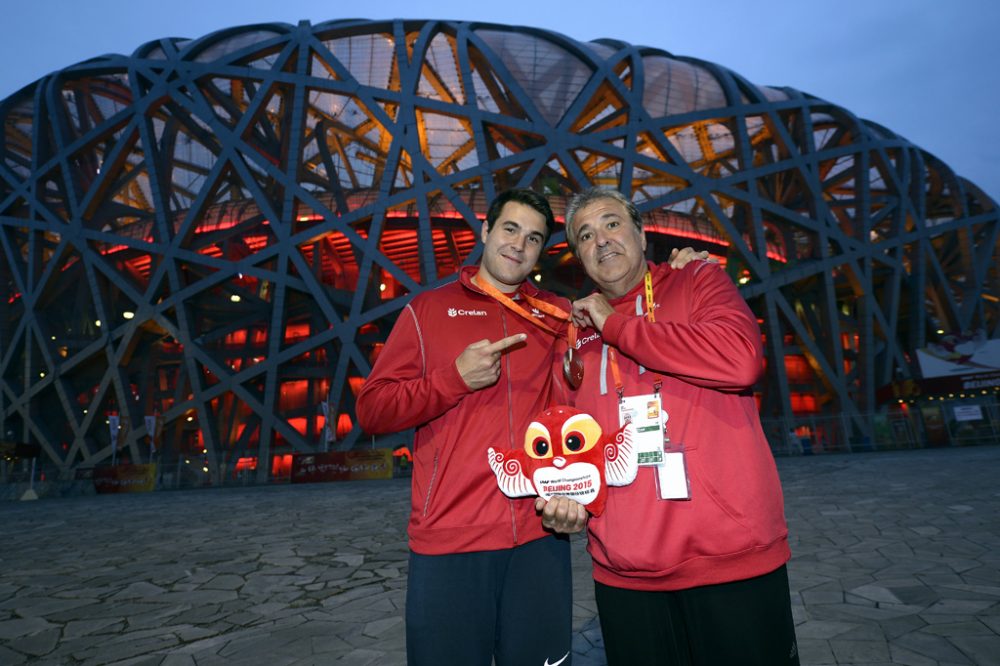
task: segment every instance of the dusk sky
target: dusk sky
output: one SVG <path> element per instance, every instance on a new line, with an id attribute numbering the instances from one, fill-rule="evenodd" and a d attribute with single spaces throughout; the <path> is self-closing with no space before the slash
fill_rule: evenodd
<path id="1" fill-rule="evenodd" d="M 39 0 L 5 3 L 0 48 L 0 100 L 50 72 L 107 53 L 129 54 L 146 42 L 163 37 L 197 38 L 219 29 L 263 22 L 295 23 L 306 18 L 314 24 L 341 18 L 428 18 L 484 21 L 549 29 L 581 41 L 607 37 L 718 63 L 760 85 L 790 86 L 843 107 L 858 116 L 877 122 L 931 153 L 1000 202 L 1000 36 L 1000 3 L 995 0 L 842 0 L 830 4 L 796 0 L 743 0 L 600 2 L 581 0 L 571 4 L 518 0 L 476 4 L 450 0 L 423 3 L 379 0 L 364 3 L 240 0 L 174 0 L 152 3 L 129 0 Z"/>

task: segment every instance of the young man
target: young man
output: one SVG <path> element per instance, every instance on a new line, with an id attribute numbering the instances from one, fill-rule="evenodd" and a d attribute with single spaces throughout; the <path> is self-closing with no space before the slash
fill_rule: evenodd
<path id="1" fill-rule="evenodd" d="M 558 341 L 550 332 L 561 325 L 547 312 L 546 303 L 568 313 L 569 302 L 535 288 L 527 278 L 555 224 L 547 199 L 529 190 L 510 190 L 496 197 L 481 228 L 483 251 L 480 266 L 463 268 L 457 281 L 420 294 L 404 308 L 357 399 L 357 415 L 364 431 L 377 434 L 416 427 L 409 535 L 411 551 L 406 604 L 407 655 L 410 666 L 451 664 L 512 666 L 569 664 L 571 647 L 571 584 L 568 539 L 544 530 L 531 499 L 510 500 L 500 492 L 486 456 L 489 447 L 508 449 L 521 446 L 529 419 L 552 403 Z M 501 302 L 509 298 L 522 315 Z"/>
<path id="2" fill-rule="evenodd" d="M 757 322 L 728 276 L 716 265 L 699 261 L 681 270 L 644 260 L 646 241 L 640 216 L 632 203 L 616 191 L 593 189 L 576 196 L 567 209 L 567 240 L 600 291 L 573 303 L 573 321 L 598 331 L 600 337 L 580 333 L 584 380 L 574 398 L 575 407 L 593 415 L 606 431 L 618 428 L 624 418 L 643 419 L 664 461 L 641 469 L 632 485 L 610 488 L 604 513 L 588 523 L 597 602 L 609 665 L 629 664 L 777 666 L 798 664 L 785 563 L 790 557 L 780 483 L 750 389 L 762 370 L 761 337 Z M 542 508 L 546 524 L 560 531 L 574 531 L 582 522 L 579 509 L 566 499 L 554 499 Z"/>

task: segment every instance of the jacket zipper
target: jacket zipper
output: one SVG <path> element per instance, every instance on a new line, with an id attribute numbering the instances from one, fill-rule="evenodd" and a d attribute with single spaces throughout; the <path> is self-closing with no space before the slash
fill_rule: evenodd
<path id="1" fill-rule="evenodd" d="M 430 500 L 435 482 L 438 469 L 439 457 L 439 451 L 435 449 L 432 472 L 424 503 L 422 516 L 427 517 Z"/>
<path id="2" fill-rule="evenodd" d="M 513 415 L 512 392 L 510 373 L 510 354 L 502 354 L 501 359 L 506 362 L 506 367 L 505 378 L 507 397 L 508 429 L 508 448 L 512 451 L 514 447 L 513 438 Z M 508 504 L 511 520 L 512 535 L 514 545 L 518 544 L 518 535 L 516 519 L 516 514 L 513 500 L 508 499 Z M 499 311 L 503 330 L 503 337 L 509 336 L 504 309 L 502 306 Z"/>

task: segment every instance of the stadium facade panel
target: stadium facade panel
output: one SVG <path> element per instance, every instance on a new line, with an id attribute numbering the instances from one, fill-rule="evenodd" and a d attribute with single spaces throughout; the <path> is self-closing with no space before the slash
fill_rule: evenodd
<path id="1" fill-rule="evenodd" d="M 886 388 L 920 378 L 914 352 L 948 333 L 974 332 L 998 338 L 998 216 L 995 202 L 940 161 L 887 129 L 796 89 L 758 86 L 720 65 L 608 39 L 587 43 L 539 29 L 453 21 L 349 21 L 241 26 L 193 40 L 165 39 L 146 44 L 129 56 L 105 55 L 55 72 L 0 102 L 0 419 L 4 440 L 39 445 L 43 463 L 63 476 L 109 462 L 158 460 L 176 483 L 229 483 L 247 473 L 260 481 L 287 476 L 292 453 L 405 443 L 405 436 L 370 441 L 354 421 L 354 397 L 406 299 L 446 281 L 480 254 L 479 228 L 490 198 L 505 187 L 531 187 L 548 195 L 558 215 L 571 194 L 592 184 L 622 190 L 646 216 L 651 259 L 685 244 L 709 251 L 724 264 L 760 319 L 768 366 L 756 393 L 776 451 L 786 445 L 789 429 L 836 446 L 874 438 Z M 540 285 L 571 296 L 589 288 L 558 232 L 538 268 Z"/>

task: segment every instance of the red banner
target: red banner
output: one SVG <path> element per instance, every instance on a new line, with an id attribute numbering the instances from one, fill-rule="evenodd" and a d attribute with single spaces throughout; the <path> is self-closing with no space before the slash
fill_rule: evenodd
<path id="1" fill-rule="evenodd" d="M 119 465 L 95 468 L 92 476 L 96 492 L 101 494 L 110 493 L 126 493 L 147 492 L 155 490 L 157 464 L 136 464 L 134 465 Z"/>
<path id="2" fill-rule="evenodd" d="M 393 452 L 389 449 L 365 449 L 309 454 L 294 454 L 292 463 L 291 483 L 300 483 L 365 479 L 391 479 L 393 475 Z"/>

